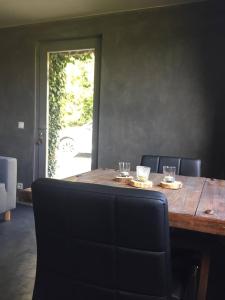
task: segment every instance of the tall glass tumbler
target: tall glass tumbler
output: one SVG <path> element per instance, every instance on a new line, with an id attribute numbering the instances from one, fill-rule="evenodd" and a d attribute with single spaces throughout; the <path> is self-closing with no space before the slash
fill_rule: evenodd
<path id="1" fill-rule="evenodd" d="M 144 182 L 148 180 L 151 168 L 150 167 L 142 166 L 136 166 L 136 176 L 138 181 Z"/>

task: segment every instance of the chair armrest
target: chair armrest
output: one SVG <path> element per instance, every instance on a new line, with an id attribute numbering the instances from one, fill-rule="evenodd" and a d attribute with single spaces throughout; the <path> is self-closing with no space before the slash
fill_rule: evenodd
<path id="1" fill-rule="evenodd" d="M 0 156 L 0 182 L 1 182 L 5 183 L 5 187 L 7 194 L 7 198 L 10 202 L 12 201 L 13 203 L 16 199 L 16 195 L 17 177 L 17 159 L 15 158 Z"/>

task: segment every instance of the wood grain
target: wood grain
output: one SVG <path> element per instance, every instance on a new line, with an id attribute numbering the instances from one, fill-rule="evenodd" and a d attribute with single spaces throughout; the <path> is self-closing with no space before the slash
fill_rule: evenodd
<path id="1" fill-rule="evenodd" d="M 151 173 L 149 179 L 149 180 L 153 182 L 153 187 L 144 188 L 148 190 L 153 190 L 161 192 L 165 194 L 168 200 L 169 212 L 180 214 L 186 214 L 192 216 L 194 216 L 197 208 L 199 200 L 205 180 L 205 178 L 195 177 L 177 176 L 177 180 L 181 181 L 183 184 L 183 189 L 175 190 L 165 189 L 159 186 L 163 178 L 163 174 Z M 118 171 L 113 170 L 109 169 L 98 169 L 93 171 L 69 178 L 70 181 L 84 182 L 88 183 L 101 184 L 110 186 L 114 186 L 128 188 L 135 188 L 130 186 L 123 183 L 115 182 L 113 179 L 118 175 Z M 135 172 L 131 172 L 131 175 L 135 177 Z"/>
<path id="2" fill-rule="evenodd" d="M 163 188 L 174 189 L 176 190 L 182 188 L 182 182 L 178 181 L 170 182 L 161 181 L 160 184 L 161 187 Z"/>
<path id="3" fill-rule="evenodd" d="M 202 193 L 196 213 L 196 217 L 199 219 L 201 218 L 202 222 L 201 226 L 203 226 L 203 231 L 207 226 L 207 232 L 216 234 L 225 235 L 225 181 L 216 179 L 216 180 L 207 179 L 205 182 Z"/>
<path id="4" fill-rule="evenodd" d="M 212 180 L 200 177 L 176 176 L 176 180 L 183 182 L 183 187 L 178 190 L 165 189 L 159 186 L 160 183 L 163 179 L 163 174 L 157 174 L 151 173 L 149 179 L 153 182 L 153 186 L 146 189 L 161 192 L 165 194 L 168 200 L 169 216 L 170 225 L 173 227 L 208 233 L 220 235 L 225 235 L 225 180 Z M 82 174 L 78 176 L 73 176 L 64 180 L 100 184 L 128 188 L 135 188 L 126 184 L 117 182 L 113 180 L 119 173 L 118 171 L 107 169 L 99 169 Z M 131 172 L 131 175 L 135 177 L 135 172 Z"/>
<path id="5" fill-rule="evenodd" d="M 129 184 L 130 182 L 133 178 L 133 176 L 124 177 L 118 176 L 117 175 L 114 179 L 115 181 L 126 184 Z"/>
<path id="6" fill-rule="evenodd" d="M 201 197 L 201 201 L 199 204 L 196 215 L 204 217 L 209 219 L 213 219 L 223 221 L 225 221 L 225 181 L 223 180 L 215 180 L 207 179 L 204 185 L 203 191 Z"/>
<path id="7" fill-rule="evenodd" d="M 148 189 L 148 188 L 152 187 L 153 184 L 152 181 L 146 180 L 148 181 L 146 181 L 130 180 L 128 184 L 132 186 L 133 187 L 144 189 Z"/>
<path id="8" fill-rule="evenodd" d="M 205 300 L 207 297 L 208 279 L 209 275 L 210 263 L 210 254 L 207 252 L 206 252 L 202 254 L 200 270 L 199 282 L 199 286 L 197 296 L 197 300 Z"/>

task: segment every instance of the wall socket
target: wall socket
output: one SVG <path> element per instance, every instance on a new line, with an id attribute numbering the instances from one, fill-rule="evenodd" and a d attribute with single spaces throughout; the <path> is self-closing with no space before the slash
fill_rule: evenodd
<path id="1" fill-rule="evenodd" d="M 17 189 L 23 189 L 23 183 L 19 183 L 18 181 L 17 185 Z"/>

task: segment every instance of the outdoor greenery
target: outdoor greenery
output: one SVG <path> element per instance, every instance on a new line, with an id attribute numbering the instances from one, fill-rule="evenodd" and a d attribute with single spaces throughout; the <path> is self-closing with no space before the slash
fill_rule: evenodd
<path id="1" fill-rule="evenodd" d="M 48 136 L 48 176 L 53 178 L 56 168 L 56 152 L 59 141 L 59 132 L 63 127 L 81 125 L 91 122 L 93 110 L 93 98 L 94 54 L 92 50 L 88 51 L 58 52 L 49 54 L 49 76 L 48 80 L 49 86 L 49 112 L 48 129 L 49 127 Z"/>

